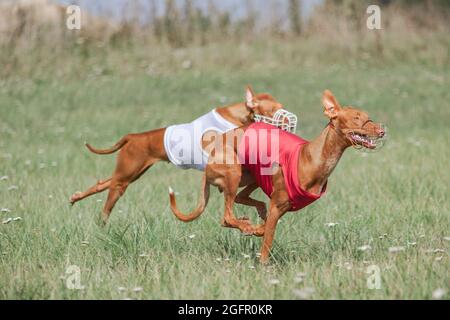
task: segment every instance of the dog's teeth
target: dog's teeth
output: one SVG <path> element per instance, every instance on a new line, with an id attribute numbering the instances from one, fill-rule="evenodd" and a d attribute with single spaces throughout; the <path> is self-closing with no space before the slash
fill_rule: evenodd
<path id="1" fill-rule="evenodd" d="M 174 190 L 169 186 L 169 193 L 173 195 L 174 194 Z"/>

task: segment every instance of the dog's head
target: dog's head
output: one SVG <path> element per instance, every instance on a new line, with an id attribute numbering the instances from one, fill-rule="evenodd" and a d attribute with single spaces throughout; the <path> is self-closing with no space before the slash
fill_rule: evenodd
<path id="1" fill-rule="evenodd" d="M 266 93 L 255 94 L 252 88 L 249 85 L 246 90 L 246 107 L 250 109 L 254 114 L 260 115 L 268 117 L 272 117 L 277 111 L 283 108 L 283 105 L 279 102 L 272 96 Z"/>
<path id="2" fill-rule="evenodd" d="M 324 113 L 330 120 L 330 125 L 335 128 L 337 132 L 341 134 L 346 140 L 348 144 L 357 147 L 372 150 L 380 148 L 384 143 L 386 136 L 386 128 L 383 124 L 374 122 L 371 120 L 367 112 L 358 109 L 353 107 L 341 107 L 334 95 L 328 89 L 323 93 L 322 102 L 324 109 Z"/>
<path id="3" fill-rule="evenodd" d="M 297 117 L 292 113 L 284 109 L 282 104 L 275 99 L 274 97 L 267 93 L 255 94 L 250 86 L 248 86 L 246 92 L 246 100 L 245 105 L 253 115 L 254 122 L 264 122 L 276 126 L 283 130 L 290 132 L 295 133 L 297 122 Z"/>

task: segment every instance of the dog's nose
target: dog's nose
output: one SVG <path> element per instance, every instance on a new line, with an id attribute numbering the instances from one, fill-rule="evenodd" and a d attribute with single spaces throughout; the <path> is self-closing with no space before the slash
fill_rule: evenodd
<path id="1" fill-rule="evenodd" d="M 380 137 L 384 137 L 385 133 L 385 130 L 383 128 L 379 128 L 381 129 L 378 129 L 378 134 Z"/>

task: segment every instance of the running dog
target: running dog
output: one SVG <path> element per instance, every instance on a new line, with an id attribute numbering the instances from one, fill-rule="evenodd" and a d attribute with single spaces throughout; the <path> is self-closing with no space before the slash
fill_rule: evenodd
<path id="1" fill-rule="evenodd" d="M 170 190 L 171 209 L 177 218 L 185 222 L 194 221 L 204 210 L 208 200 L 210 184 L 216 186 L 224 193 L 225 207 L 222 226 L 236 228 L 245 234 L 263 237 L 260 261 L 267 264 L 278 220 L 288 211 L 297 211 L 317 200 L 325 193 L 328 179 L 345 151 L 351 146 L 373 150 L 381 147 L 386 136 L 384 125 L 371 121 L 368 113 L 352 107 L 342 107 L 330 91 L 326 89 L 322 98 L 324 113 L 329 122 L 317 138 L 309 142 L 291 133 L 279 129 L 269 124 L 258 122 L 225 133 L 216 141 L 203 177 L 201 195 L 198 207 L 186 216 L 177 209 L 174 191 Z M 256 207 L 263 221 L 261 225 L 253 226 L 247 218 L 236 218 L 233 213 L 234 202 Z M 259 187 L 270 199 L 268 215 L 264 202 L 251 199 L 250 194 Z M 246 187 L 239 193 L 239 187 Z"/>
<path id="2" fill-rule="evenodd" d="M 123 195 L 130 184 L 140 178 L 151 166 L 160 161 L 170 162 L 183 169 L 193 169 L 204 170 L 208 160 L 208 154 L 204 150 L 208 145 L 210 140 L 219 135 L 236 128 L 248 125 L 255 121 L 268 121 L 272 118 L 282 129 L 294 131 L 297 119 L 294 115 L 283 109 L 283 105 L 268 94 L 259 94 L 255 95 L 251 87 L 247 87 L 245 102 L 233 104 L 228 106 L 215 109 L 190 123 L 172 126 L 138 134 L 127 134 L 111 148 L 103 150 L 94 148 L 90 144 L 85 144 L 91 152 L 102 155 L 112 154 L 120 150 L 117 159 L 117 164 L 112 177 L 99 181 L 93 186 L 83 192 L 77 192 L 71 196 L 70 201 L 72 205 L 81 200 L 98 193 L 109 190 L 108 196 L 101 215 L 102 222 L 106 223 L 116 202 Z"/>

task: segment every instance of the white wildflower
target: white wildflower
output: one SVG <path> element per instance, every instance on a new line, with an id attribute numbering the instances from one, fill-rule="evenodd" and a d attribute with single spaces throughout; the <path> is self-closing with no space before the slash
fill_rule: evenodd
<path id="1" fill-rule="evenodd" d="M 269 284 L 274 285 L 278 285 L 280 282 L 280 280 L 276 279 L 270 279 L 269 282 Z"/>
<path id="2" fill-rule="evenodd" d="M 8 218 L 4 220 L 3 219 L 2 224 L 7 224 L 11 222 L 12 220 L 12 218 Z"/>
<path id="3" fill-rule="evenodd" d="M 401 246 L 398 246 L 394 247 L 390 247 L 389 249 L 389 253 L 397 253 L 405 250 L 405 247 Z"/>
<path id="4" fill-rule="evenodd" d="M 298 272 L 300 273 L 297 273 L 294 279 L 295 284 L 296 283 L 300 283 L 303 282 L 305 277 L 306 277 L 306 273 L 302 272 Z"/>
<path id="5" fill-rule="evenodd" d="M 437 288 L 439 289 L 434 290 L 432 294 L 432 298 L 438 300 L 443 298 L 446 294 L 447 293 L 445 289 L 441 288 Z"/>
<path id="6" fill-rule="evenodd" d="M 347 270 L 351 270 L 353 267 L 351 263 L 350 262 L 346 262 L 345 261 L 344 266 Z"/>
<path id="7" fill-rule="evenodd" d="M 330 223 L 326 223 L 325 225 L 330 228 L 337 226 L 339 223 L 333 222 L 328 222 Z"/>
<path id="8" fill-rule="evenodd" d="M 302 283 L 304 280 L 304 278 L 300 277 L 295 277 L 294 280 L 294 282 L 298 284 L 298 283 Z"/>
<path id="9" fill-rule="evenodd" d="M 313 295 L 315 291 L 314 288 L 306 287 L 302 289 L 294 289 L 293 291 L 294 295 L 298 297 L 300 299 L 307 299 L 312 295 Z"/>

